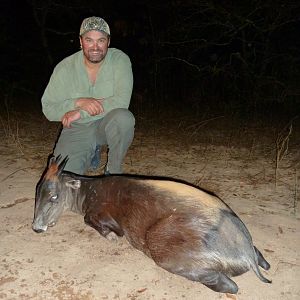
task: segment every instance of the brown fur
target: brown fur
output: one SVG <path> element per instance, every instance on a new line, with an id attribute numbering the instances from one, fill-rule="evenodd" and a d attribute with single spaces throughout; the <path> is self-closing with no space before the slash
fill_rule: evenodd
<path id="1" fill-rule="evenodd" d="M 47 180 L 57 182 L 58 180 L 57 174 L 58 170 L 58 165 L 56 164 L 51 164 L 48 169 L 44 176 L 44 179 Z"/>

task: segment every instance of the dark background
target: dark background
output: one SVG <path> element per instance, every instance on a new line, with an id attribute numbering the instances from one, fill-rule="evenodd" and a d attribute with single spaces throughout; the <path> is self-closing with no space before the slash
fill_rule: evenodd
<path id="1" fill-rule="evenodd" d="M 158 112 L 166 110 L 188 111 L 195 116 L 205 113 L 212 115 L 216 112 L 235 114 L 241 117 L 259 115 L 293 118 L 300 113 L 300 44 L 299 40 L 300 26 L 300 1 L 246 1 L 209 1 L 182 0 L 164 1 L 126 0 L 122 1 L 80 0 L 22 0 L 1 0 L 0 35 L 1 78 L 0 82 L 1 102 L 17 110 L 35 107 L 40 111 L 40 99 L 55 65 L 65 57 L 79 50 L 78 31 L 83 18 L 95 15 L 105 18 L 111 28 L 111 47 L 119 48 L 128 54 L 132 61 L 135 82 L 132 103 L 133 111 L 140 107 Z"/>

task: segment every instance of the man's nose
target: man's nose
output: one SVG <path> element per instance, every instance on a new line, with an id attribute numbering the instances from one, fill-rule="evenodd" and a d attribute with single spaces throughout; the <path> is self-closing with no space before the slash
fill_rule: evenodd
<path id="1" fill-rule="evenodd" d="M 95 42 L 94 44 L 93 42 L 92 48 L 96 50 L 100 47 L 99 46 L 97 42 Z"/>

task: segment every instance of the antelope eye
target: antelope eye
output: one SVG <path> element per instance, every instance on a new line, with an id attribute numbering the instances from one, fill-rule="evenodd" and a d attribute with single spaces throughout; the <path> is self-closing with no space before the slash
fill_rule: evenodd
<path id="1" fill-rule="evenodd" d="M 50 201 L 56 203 L 57 203 L 58 196 L 56 193 L 55 195 L 51 195 Z"/>

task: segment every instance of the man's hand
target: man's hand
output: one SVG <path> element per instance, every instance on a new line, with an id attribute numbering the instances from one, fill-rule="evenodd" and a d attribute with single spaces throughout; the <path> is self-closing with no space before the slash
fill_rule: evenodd
<path id="1" fill-rule="evenodd" d="M 89 113 L 89 115 L 93 116 L 98 115 L 104 112 L 104 110 L 102 104 L 103 99 L 87 98 L 80 98 L 75 102 L 76 107 Z"/>
<path id="2" fill-rule="evenodd" d="M 64 128 L 70 128 L 72 122 L 80 119 L 81 118 L 80 113 L 78 110 L 73 110 L 66 113 L 65 113 L 61 120 Z"/>

